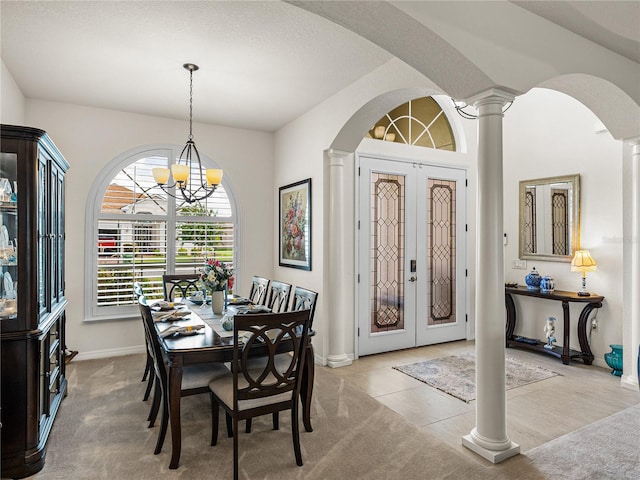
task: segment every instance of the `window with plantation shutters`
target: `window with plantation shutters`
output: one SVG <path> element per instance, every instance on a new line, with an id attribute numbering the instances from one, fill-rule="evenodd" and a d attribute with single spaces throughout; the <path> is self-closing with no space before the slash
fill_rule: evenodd
<path id="1" fill-rule="evenodd" d="M 91 243 L 93 260 L 91 275 L 94 287 L 92 296 L 87 299 L 86 319 L 114 318 L 134 312 L 135 303 L 132 289 L 134 282 L 140 283 L 146 297 L 151 299 L 163 297 L 162 278 L 163 273 L 193 273 L 202 266 L 207 258 L 215 258 L 233 265 L 235 260 L 235 240 L 236 222 L 233 205 L 223 183 L 210 198 L 191 204 L 168 195 L 155 185 L 151 169 L 157 166 L 170 166 L 181 152 L 177 148 L 145 149 L 116 160 L 98 186 L 94 185 L 93 224 Z M 208 161 L 203 155 L 203 164 Z"/>

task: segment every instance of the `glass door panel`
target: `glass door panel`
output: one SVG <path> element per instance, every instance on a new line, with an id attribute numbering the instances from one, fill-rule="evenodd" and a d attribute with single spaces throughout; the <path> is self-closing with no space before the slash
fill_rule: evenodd
<path id="1" fill-rule="evenodd" d="M 12 153 L 0 153 L 0 273 L 2 277 L 0 281 L 0 319 L 17 319 L 17 289 L 18 271 L 17 248 L 18 226 L 17 191 L 17 155 Z"/>

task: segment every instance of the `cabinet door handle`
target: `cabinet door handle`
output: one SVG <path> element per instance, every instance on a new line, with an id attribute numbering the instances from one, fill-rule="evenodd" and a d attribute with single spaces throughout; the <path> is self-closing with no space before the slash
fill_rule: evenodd
<path id="1" fill-rule="evenodd" d="M 415 282 L 417 281 L 417 277 L 415 276 L 411 276 L 409 279 L 410 282 Z"/>

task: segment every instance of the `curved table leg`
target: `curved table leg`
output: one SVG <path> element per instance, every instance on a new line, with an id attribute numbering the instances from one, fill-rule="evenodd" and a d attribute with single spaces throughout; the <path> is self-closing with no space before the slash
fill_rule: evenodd
<path id="1" fill-rule="evenodd" d="M 302 378 L 302 382 L 300 394 L 303 410 L 303 423 L 306 431 L 310 432 L 314 431 L 311 425 L 311 403 L 313 388 L 315 367 L 314 360 L 314 351 L 311 343 L 310 342 L 306 350 L 305 367 Z"/>
<path id="2" fill-rule="evenodd" d="M 172 444 L 172 454 L 169 469 L 178 469 L 181 450 L 181 426 L 180 409 L 181 395 L 182 375 L 183 371 L 181 365 L 171 364 L 169 371 L 169 403 L 170 411 L 169 416 L 170 420 Z"/>
<path id="3" fill-rule="evenodd" d="M 587 365 L 591 365 L 594 359 L 594 356 L 590 348 L 587 335 L 588 324 L 588 318 L 592 310 L 602 307 L 602 303 L 588 303 L 584 308 L 580 314 L 577 329 L 580 346 L 583 362 Z"/>
<path id="4" fill-rule="evenodd" d="M 505 343 L 508 348 L 508 342 L 513 336 L 515 330 L 516 324 L 516 310 L 515 306 L 514 301 L 511 295 L 507 293 L 505 294 L 506 312 L 506 336 Z"/>
<path id="5" fill-rule="evenodd" d="M 569 365 L 571 357 L 570 354 L 570 316 L 569 301 L 562 301 L 563 315 L 563 339 L 562 352 L 561 359 L 563 364 Z"/>

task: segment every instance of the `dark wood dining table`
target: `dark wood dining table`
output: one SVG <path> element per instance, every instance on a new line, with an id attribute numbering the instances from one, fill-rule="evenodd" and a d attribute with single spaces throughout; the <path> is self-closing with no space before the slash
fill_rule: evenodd
<path id="1" fill-rule="evenodd" d="M 174 469 L 178 468 L 181 451 L 181 390 L 183 371 L 184 366 L 220 362 L 231 362 L 233 357 L 233 337 L 224 335 L 221 329 L 222 315 L 214 315 L 210 306 L 186 305 L 191 313 L 180 320 L 169 322 L 156 322 L 155 326 L 169 369 L 169 383 L 168 387 L 169 407 L 169 418 L 171 429 L 172 453 L 169 468 Z M 307 432 L 313 431 L 310 419 L 312 394 L 315 368 L 313 347 L 310 341 L 305 358 L 305 366 L 302 377 L 301 396 L 303 420 L 304 427 Z M 163 338 L 160 334 L 171 326 L 203 326 L 196 335 L 184 336 L 177 335 Z M 259 356 L 259 349 L 255 350 Z"/>

